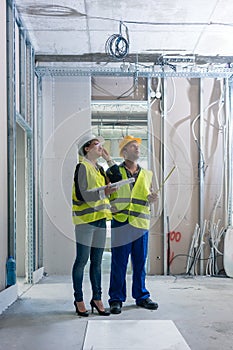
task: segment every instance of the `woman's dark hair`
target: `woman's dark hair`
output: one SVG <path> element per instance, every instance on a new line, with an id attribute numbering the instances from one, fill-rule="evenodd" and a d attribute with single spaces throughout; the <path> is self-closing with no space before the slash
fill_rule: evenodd
<path id="1" fill-rule="evenodd" d="M 91 145 L 92 141 L 93 140 L 91 140 L 87 142 L 82 146 L 82 150 L 84 157 L 87 153 L 85 149 L 85 147 L 89 147 Z"/>

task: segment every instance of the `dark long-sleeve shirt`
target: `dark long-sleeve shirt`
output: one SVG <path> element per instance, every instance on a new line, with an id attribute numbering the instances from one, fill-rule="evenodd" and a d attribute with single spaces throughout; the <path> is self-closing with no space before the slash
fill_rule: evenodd
<path id="1" fill-rule="evenodd" d="M 126 171 L 126 173 L 128 178 L 135 177 L 135 183 L 137 179 L 140 171 L 141 169 L 141 168 L 138 164 L 138 170 L 136 173 L 132 174 L 130 172 L 125 166 L 125 162 L 124 162 L 119 165 L 115 164 L 107 170 L 106 174 L 109 179 L 111 183 L 114 183 L 119 181 L 122 180 L 122 175 L 120 171 L 119 167 L 124 167 Z M 131 183 L 130 185 L 131 189 L 134 185 L 134 183 Z"/>

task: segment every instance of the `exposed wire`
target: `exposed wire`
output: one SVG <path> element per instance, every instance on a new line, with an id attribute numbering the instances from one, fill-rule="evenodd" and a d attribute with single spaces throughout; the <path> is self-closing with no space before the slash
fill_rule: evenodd
<path id="1" fill-rule="evenodd" d="M 105 53 L 117 59 L 122 59 L 128 55 L 129 49 L 129 35 L 127 26 L 121 21 L 120 20 L 119 34 L 114 34 L 109 37 L 106 42 L 105 47 Z M 122 31 L 122 27 L 126 28 L 125 29 L 125 36 L 123 36 Z"/>
<path id="2" fill-rule="evenodd" d="M 175 273 L 177 274 L 170 273 L 170 275 L 177 278 L 177 275 L 182 276 L 184 276 L 184 278 L 194 278 L 194 276 L 196 275 L 185 272 L 183 273 Z M 191 258 L 192 259 L 194 257 L 187 255 L 189 254 L 184 254 L 180 253 L 173 256 L 169 263 L 170 267 L 172 263 L 176 258 L 181 257 Z M 211 277 L 225 277 L 225 273 L 224 269 L 222 269 L 217 272 L 219 273 L 215 275 L 211 275 Z M 209 257 L 206 258 L 200 258 L 199 257 L 198 262 L 203 261 L 207 261 L 208 264 Z M 218 258 L 222 256 L 220 255 L 216 255 L 216 261 L 217 259 Z M 220 273 L 223 272 L 223 273 L 221 276 Z M 208 274 L 207 275 L 208 277 Z"/>
<path id="3" fill-rule="evenodd" d="M 118 99 L 125 98 L 130 96 L 131 95 L 136 91 L 137 87 L 137 83 L 134 83 L 132 86 L 116 98 Z"/>
<path id="4" fill-rule="evenodd" d="M 114 96 L 110 91 L 108 91 L 102 87 L 98 84 L 96 82 L 92 77 L 92 84 L 95 88 L 96 90 L 103 93 L 108 95 L 109 96 L 115 97 Z"/>
<path id="5" fill-rule="evenodd" d="M 175 82 L 173 77 L 171 77 L 171 79 L 173 90 L 173 96 L 172 101 L 170 106 L 167 110 L 167 113 L 170 113 L 173 108 L 175 104 L 176 96 L 176 89 Z M 160 99 L 160 111 L 163 112 L 164 112 L 162 105 L 162 99 Z M 160 88 L 161 96 L 163 96 L 163 90 L 162 83 Z"/>
<path id="6" fill-rule="evenodd" d="M 207 260 L 206 266 L 206 270 L 205 271 L 206 275 L 218 275 L 219 271 L 217 262 L 216 258 L 222 256 L 223 254 L 218 248 L 225 230 L 224 230 L 223 226 L 220 230 L 219 225 L 220 227 L 220 220 L 216 223 L 212 223 L 209 221 L 205 220 L 203 225 L 202 232 L 200 232 L 200 228 L 198 224 L 196 224 L 194 232 L 192 238 L 189 251 L 187 255 L 187 259 L 186 274 L 197 275 L 197 263 L 202 260 Z M 205 240 L 205 236 L 208 241 L 210 250 L 208 258 L 204 259 L 200 257 L 201 251 L 204 245 L 207 246 Z"/>
<path id="7" fill-rule="evenodd" d="M 159 187 L 159 182 L 156 168 L 155 161 L 155 157 L 153 157 L 152 164 L 153 178 L 153 182 L 155 182 L 155 186 L 152 186 L 158 189 Z M 150 118 L 150 126 L 152 133 L 151 131 L 152 138 L 151 136 L 151 141 L 152 155 L 155 150 L 155 139 L 154 141 L 155 136 L 154 129 L 154 125 L 152 121 L 152 118 Z M 162 203 L 161 198 L 162 197 L 158 196 L 158 207 L 157 211 L 158 215 L 157 214 L 158 218 L 161 214 L 163 209 L 162 207 Z"/>
<path id="8" fill-rule="evenodd" d="M 208 22 L 161 22 L 137 21 L 133 21 L 121 19 L 112 18 L 108 17 L 96 16 L 91 16 L 84 14 L 81 15 L 85 16 L 90 19 L 96 19 L 112 21 L 117 22 L 121 22 L 129 24 L 147 25 L 158 26 L 183 26 L 181 27 L 190 26 L 233 26 L 233 23 L 215 22 L 210 21 Z"/>
<path id="9" fill-rule="evenodd" d="M 192 123 L 192 129 L 191 129 L 192 131 L 193 137 L 195 141 L 198 141 L 198 137 L 197 139 L 194 129 L 195 124 L 200 117 L 200 114 L 198 114 L 195 118 Z M 210 104 L 204 109 L 203 113 L 204 113 L 210 108 L 214 105 L 219 102 L 219 99 L 215 101 Z"/>
<path id="10" fill-rule="evenodd" d="M 195 132 L 194 128 L 197 121 L 200 117 L 200 112 L 195 118 L 192 123 L 191 128 L 193 137 L 201 156 L 201 160 L 199 164 L 199 170 L 202 170 L 205 177 L 205 172 L 207 167 L 205 167 L 205 159 L 204 154 L 200 146 L 200 144 L 196 135 Z M 220 101 L 220 103 L 223 103 L 221 98 L 214 101 L 210 104 L 204 109 L 203 114 L 206 113 L 207 110 Z"/>
<path id="11" fill-rule="evenodd" d="M 186 273 L 188 274 L 190 273 L 193 266 L 194 260 L 193 260 L 195 255 L 198 244 L 199 237 L 200 233 L 200 228 L 198 224 L 196 224 L 195 227 L 191 242 L 189 252 L 187 256 L 188 256 L 186 269 Z"/>
<path id="12" fill-rule="evenodd" d="M 204 240 L 204 236 L 206 227 L 206 221 L 205 221 L 201 232 L 199 225 L 196 225 L 195 229 L 195 233 L 193 237 L 193 243 L 191 244 L 192 248 L 189 253 L 189 255 L 193 257 L 192 261 L 190 262 L 189 260 L 189 266 L 187 263 L 186 273 L 187 271 L 187 274 L 193 273 L 191 274 L 197 274 L 197 262 L 199 261 L 202 249 L 204 244 L 205 244 Z"/>
<path id="13" fill-rule="evenodd" d="M 131 24 L 141 24 L 145 25 L 162 26 L 183 26 L 181 27 L 188 26 L 215 26 L 213 25 L 222 26 L 233 26 L 233 23 L 215 22 L 185 22 L 187 23 L 181 22 L 160 22 L 134 21 L 130 21 L 124 20 L 124 23 Z"/>
<path id="14" fill-rule="evenodd" d="M 221 240 L 222 236 L 224 232 L 225 231 L 223 227 L 219 230 L 220 220 L 218 220 L 217 224 L 215 223 L 209 223 L 208 229 L 209 233 L 209 238 L 210 252 L 206 267 L 206 275 L 217 275 L 219 272 L 218 266 L 216 258 L 218 254 L 218 256 L 223 255 L 223 253 L 219 251 L 218 246 Z"/>
<path id="15" fill-rule="evenodd" d="M 175 255 L 171 258 L 170 262 L 170 266 L 172 262 L 178 257 L 184 257 L 193 259 L 192 258 L 194 257 L 187 254 L 183 253 L 180 253 Z M 209 259 L 209 257 L 205 258 L 199 258 L 198 261 L 208 261 Z M 216 257 L 220 257 L 223 255 L 219 255 Z M 187 275 L 190 275 L 186 273 L 188 272 L 186 272 L 184 273 Z"/>

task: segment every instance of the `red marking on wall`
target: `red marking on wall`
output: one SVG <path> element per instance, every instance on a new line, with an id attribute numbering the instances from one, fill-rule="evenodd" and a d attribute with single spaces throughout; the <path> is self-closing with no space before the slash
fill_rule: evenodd
<path id="1" fill-rule="evenodd" d="M 169 237 L 170 235 L 170 240 L 172 241 L 176 240 L 174 241 L 179 242 L 181 239 L 181 233 L 179 232 L 172 231 L 171 233 L 170 231 Z"/>
<path id="2" fill-rule="evenodd" d="M 178 243 L 181 241 L 182 235 L 180 232 L 170 231 L 169 234 L 169 238 L 172 243 L 173 241 L 173 244 Z M 170 248 L 169 261 L 169 265 L 171 265 L 173 261 L 175 255 L 174 251 Z"/>
<path id="3" fill-rule="evenodd" d="M 174 257 L 174 251 L 173 251 L 171 252 L 170 253 L 169 260 L 169 264 L 170 266 L 172 262 Z"/>

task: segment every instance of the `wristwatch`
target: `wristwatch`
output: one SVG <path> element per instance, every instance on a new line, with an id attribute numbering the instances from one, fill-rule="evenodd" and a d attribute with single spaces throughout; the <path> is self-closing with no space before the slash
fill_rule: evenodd
<path id="1" fill-rule="evenodd" d="M 110 167 L 114 165 L 116 163 L 111 159 L 107 161 L 108 166 Z"/>

